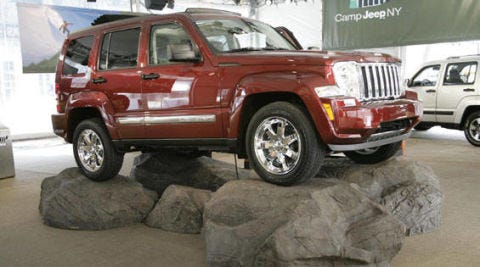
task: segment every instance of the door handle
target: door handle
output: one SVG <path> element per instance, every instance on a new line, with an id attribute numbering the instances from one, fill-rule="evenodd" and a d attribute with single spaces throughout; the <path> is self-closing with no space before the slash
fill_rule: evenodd
<path id="1" fill-rule="evenodd" d="M 151 73 L 147 74 L 141 74 L 141 79 L 146 80 L 151 80 L 159 78 L 161 76 L 157 73 Z"/>
<path id="2" fill-rule="evenodd" d="M 473 88 L 466 88 L 462 90 L 465 92 L 475 92 L 475 89 Z"/>
<path id="3" fill-rule="evenodd" d="M 107 81 L 106 79 L 102 77 L 97 77 L 99 78 L 93 78 L 92 81 L 95 85 L 96 84 L 106 83 Z"/>
<path id="4" fill-rule="evenodd" d="M 426 93 L 434 93 L 437 91 L 433 89 L 428 89 L 430 90 L 426 90 Z"/>

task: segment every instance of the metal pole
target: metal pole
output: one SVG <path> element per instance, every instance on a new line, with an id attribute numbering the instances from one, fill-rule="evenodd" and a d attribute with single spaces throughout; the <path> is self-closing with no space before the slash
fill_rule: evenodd
<path id="1" fill-rule="evenodd" d="M 136 0 L 136 12 L 140 12 L 140 0 Z"/>

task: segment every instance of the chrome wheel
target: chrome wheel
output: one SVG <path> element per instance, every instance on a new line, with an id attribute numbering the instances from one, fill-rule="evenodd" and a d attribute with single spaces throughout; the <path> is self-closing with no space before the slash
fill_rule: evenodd
<path id="1" fill-rule="evenodd" d="M 299 132 L 291 122 L 284 118 L 278 117 L 269 117 L 261 122 L 255 131 L 254 140 L 254 152 L 262 168 L 270 173 L 278 175 L 283 175 L 289 173 L 297 166 L 301 153 L 302 141 Z"/>
<path id="2" fill-rule="evenodd" d="M 476 118 L 469 123 L 468 129 L 468 133 L 472 139 L 478 142 L 480 142 L 480 118 Z"/>
<path id="3" fill-rule="evenodd" d="M 90 129 L 84 129 L 80 134 L 77 143 L 77 151 L 78 157 L 83 167 L 87 170 L 91 172 L 95 172 L 99 170 L 103 166 L 104 156 L 104 147 L 100 138 L 98 134 L 94 131 Z"/>

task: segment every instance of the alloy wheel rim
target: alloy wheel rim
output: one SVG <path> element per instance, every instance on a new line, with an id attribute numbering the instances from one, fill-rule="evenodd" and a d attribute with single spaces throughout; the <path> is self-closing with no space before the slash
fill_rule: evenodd
<path id="1" fill-rule="evenodd" d="M 100 138 L 97 133 L 90 129 L 84 129 L 80 134 L 77 143 L 77 154 L 83 167 L 87 170 L 91 172 L 96 172 L 102 167 L 104 159 L 104 147 L 102 142 Z"/>
<path id="2" fill-rule="evenodd" d="M 473 139 L 478 142 L 480 142 L 480 118 L 475 118 L 477 119 L 472 120 L 470 124 L 469 125 L 469 129 L 468 129 L 470 137 Z"/>
<path id="3" fill-rule="evenodd" d="M 257 127 L 254 138 L 254 150 L 261 167 L 270 173 L 278 175 L 283 175 L 292 171 L 298 164 L 302 150 L 302 141 L 299 132 L 291 122 L 284 118 L 278 117 L 270 117 L 266 119 Z"/>

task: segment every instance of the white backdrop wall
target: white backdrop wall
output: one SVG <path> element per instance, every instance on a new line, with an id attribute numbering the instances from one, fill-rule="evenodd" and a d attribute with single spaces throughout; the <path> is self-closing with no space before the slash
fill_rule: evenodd
<path id="1" fill-rule="evenodd" d="M 316 47 L 321 48 L 322 44 L 322 2 L 319 0 L 314 1 L 293 3 L 288 1 L 286 3 L 278 5 L 266 5 L 259 8 L 255 18 L 268 23 L 274 26 L 284 26 L 290 29 L 305 49 L 309 47 Z"/>

